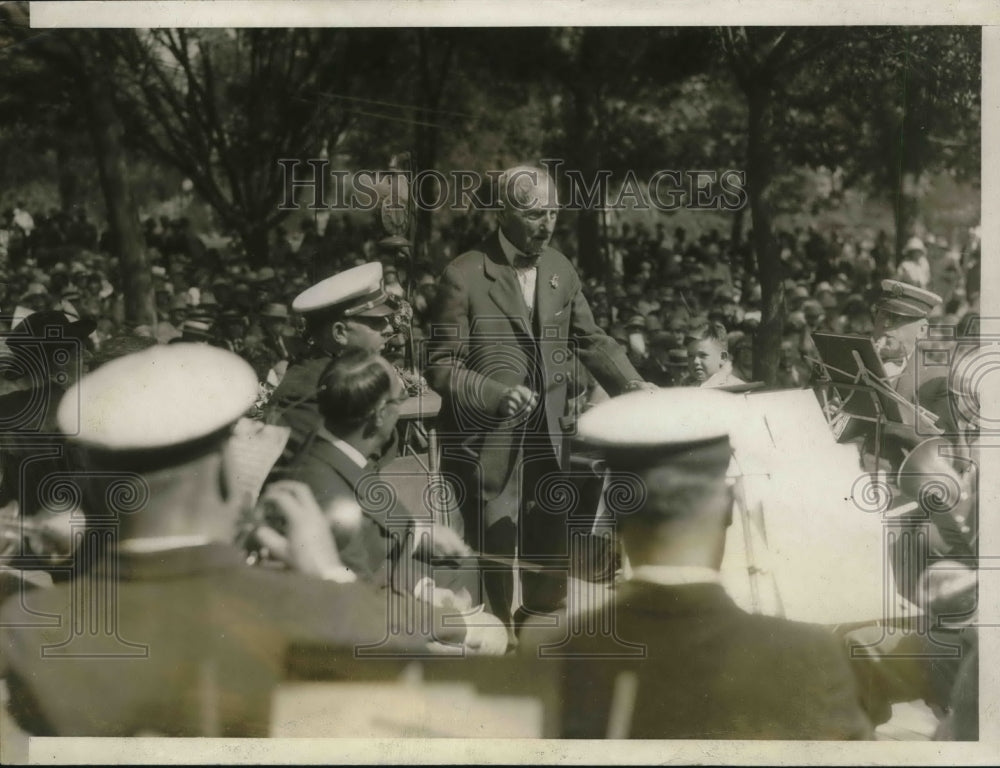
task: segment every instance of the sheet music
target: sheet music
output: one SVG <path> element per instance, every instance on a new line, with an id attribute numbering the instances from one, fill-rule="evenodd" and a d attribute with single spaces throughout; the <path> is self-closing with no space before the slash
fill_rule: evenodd
<path id="1" fill-rule="evenodd" d="M 287 427 L 267 424 L 242 417 L 236 424 L 229 448 L 230 459 L 233 463 L 237 492 L 246 495 L 249 504 L 255 503 L 270 471 L 280 456 L 289 438 L 291 430 Z"/>

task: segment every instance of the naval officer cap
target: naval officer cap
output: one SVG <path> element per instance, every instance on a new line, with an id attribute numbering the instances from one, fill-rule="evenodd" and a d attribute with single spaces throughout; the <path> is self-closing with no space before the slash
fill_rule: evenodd
<path id="1" fill-rule="evenodd" d="M 308 315 L 321 313 L 349 317 L 365 316 L 370 317 L 384 317 L 392 314 L 394 310 L 388 303 L 388 297 L 384 290 L 382 265 L 377 262 L 370 262 L 347 270 L 325 279 L 302 292 L 293 301 L 292 307 L 294 311 Z"/>
<path id="2" fill-rule="evenodd" d="M 612 398 L 590 409 L 579 418 L 577 438 L 586 445 L 601 452 L 611 470 L 638 470 L 662 466 L 667 466 L 698 474 L 725 475 L 731 458 L 730 430 L 734 422 L 739 398 L 731 393 L 693 387 L 664 388 L 654 392 L 641 391 Z"/>
<path id="3" fill-rule="evenodd" d="M 134 462 L 148 466 L 162 466 L 190 459 L 216 448 L 239 418 L 253 405 L 258 395 L 258 383 L 253 369 L 240 357 L 226 350 L 203 344 L 180 344 L 160 345 L 113 360 L 85 376 L 67 391 L 59 405 L 57 419 L 59 427 L 69 440 L 92 455 L 104 455 L 117 466 L 128 466 Z"/>
<path id="4" fill-rule="evenodd" d="M 942 300 L 940 296 L 932 292 L 900 281 L 886 279 L 881 282 L 881 292 L 873 307 L 876 312 L 880 310 L 893 314 L 916 319 L 921 318 L 926 318 L 930 313 Z"/>

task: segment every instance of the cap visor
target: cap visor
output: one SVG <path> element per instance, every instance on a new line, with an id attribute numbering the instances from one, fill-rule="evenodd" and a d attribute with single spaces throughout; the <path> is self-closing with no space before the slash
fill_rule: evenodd
<path id="1" fill-rule="evenodd" d="M 395 310 L 391 306 L 386 303 L 383 303 L 361 312 L 349 315 L 353 317 L 385 317 L 393 314 Z"/>
<path id="2" fill-rule="evenodd" d="M 900 316 L 909 317 L 916 319 L 926 317 L 929 313 L 930 309 L 916 306 L 903 300 L 893 298 L 891 299 L 882 299 L 876 303 L 875 308 L 882 311 Z"/>

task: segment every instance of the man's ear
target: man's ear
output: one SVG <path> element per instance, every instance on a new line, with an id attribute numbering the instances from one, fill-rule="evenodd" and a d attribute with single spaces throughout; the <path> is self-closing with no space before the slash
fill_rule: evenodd
<path id="1" fill-rule="evenodd" d="M 342 321 L 339 320 L 332 323 L 329 330 L 329 336 L 335 343 L 341 346 L 345 346 L 347 343 L 347 325 Z"/>
<path id="2" fill-rule="evenodd" d="M 728 350 L 723 349 L 721 353 L 720 359 L 724 361 L 728 361 L 730 356 Z"/>
<path id="3" fill-rule="evenodd" d="M 927 318 L 923 318 L 920 322 L 918 330 L 918 337 L 922 338 L 927 336 L 929 328 L 929 322 Z"/>
<path id="4" fill-rule="evenodd" d="M 384 422 L 385 404 L 381 402 L 373 408 L 366 419 L 364 426 L 363 434 L 366 438 L 375 434 L 382 426 Z"/>

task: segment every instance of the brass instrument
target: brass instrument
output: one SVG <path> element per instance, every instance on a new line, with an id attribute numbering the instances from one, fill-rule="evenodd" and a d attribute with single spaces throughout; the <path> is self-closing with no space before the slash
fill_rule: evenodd
<path id="1" fill-rule="evenodd" d="M 942 437 L 930 437 L 916 445 L 903 460 L 896 475 L 897 486 L 902 493 L 916 500 L 919 508 L 932 517 L 934 523 L 944 536 L 952 542 L 973 546 L 976 536 L 969 519 L 976 503 L 976 486 L 977 474 L 973 465 L 964 473 L 955 468 L 954 459 L 961 458 L 958 446 Z"/>
<path id="2" fill-rule="evenodd" d="M 59 515 L 27 518 L 5 511 L 0 513 L 0 554 L 15 558 L 20 555 L 38 558 L 42 557 L 57 561 L 69 558 L 72 553 L 71 533 L 53 522 L 69 518 L 69 513 L 63 513 Z"/>

